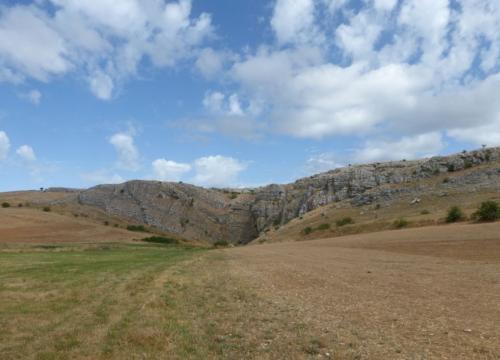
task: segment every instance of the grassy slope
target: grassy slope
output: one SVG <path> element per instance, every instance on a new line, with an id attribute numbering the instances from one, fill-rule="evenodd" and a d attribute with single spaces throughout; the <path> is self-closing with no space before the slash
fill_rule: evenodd
<path id="1" fill-rule="evenodd" d="M 178 326 L 169 316 L 169 309 L 162 297 L 165 272 L 175 265 L 199 255 L 199 250 L 145 246 L 119 246 L 111 245 L 89 248 L 78 247 L 43 250 L 4 251 L 0 253 L 0 349 L 3 359 L 39 358 L 44 359 L 75 358 L 112 358 L 139 357 L 141 353 L 156 354 L 173 352 L 171 340 L 178 330 Z"/>
<path id="2" fill-rule="evenodd" d="M 304 358 L 317 353 L 318 340 L 312 329 L 302 319 L 296 319 L 293 310 L 285 304 L 278 304 L 256 291 L 246 282 L 228 272 L 227 256 L 219 251 L 209 251 L 176 247 L 163 247 L 131 245 L 70 246 L 0 250 L 0 352 L 2 359 L 215 359 L 253 358 L 257 359 Z"/>
<path id="3" fill-rule="evenodd" d="M 426 186 L 427 189 L 434 189 L 434 193 L 428 193 L 424 192 L 418 197 L 422 202 L 411 205 L 414 195 L 405 196 L 400 199 L 389 204 L 371 205 L 358 207 L 354 207 L 347 201 L 330 204 L 312 211 L 299 218 L 295 219 L 281 227 L 272 229 L 254 241 L 254 243 L 266 243 L 320 239 L 355 234 L 375 232 L 393 229 L 395 221 L 402 218 L 408 221 L 408 227 L 418 227 L 444 224 L 448 209 L 453 206 L 458 205 L 463 209 L 465 214 L 469 216 L 476 211 L 481 202 L 488 200 L 500 201 L 500 192 L 478 189 L 453 189 L 446 186 L 445 179 L 463 175 L 464 173 L 476 171 L 478 169 L 470 169 L 440 176 L 415 183 L 399 185 L 393 187 Z M 335 222 L 347 217 L 353 218 L 354 224 L 338 227 Z M 309 234 L 305 234 L 303 230 L 309 227 L 314 230 Z M 496 163 L 482 167 L 483 170 L 499 164 Z M 329 225 L 329 229 L 319 230 L 319 226 Z"/>

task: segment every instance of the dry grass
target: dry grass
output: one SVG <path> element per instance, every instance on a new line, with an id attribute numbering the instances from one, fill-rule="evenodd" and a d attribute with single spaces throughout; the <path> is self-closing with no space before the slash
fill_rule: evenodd
<path id="1" fill-rule="evenodd" d="M 116 228 L 111 224 L 106 226 L 102 223 L 98 223 L 82 218 L 78 218 L 63 215 L 53 212 L 45 212 L 37 209 L 19 208 L 10 208 L 6 209 L 0 209 L 0 244 L 31 244 L 36 243 L 40 244 L 63 243 L 89 243 L 123 241 L 129 241 L 142 237 L 136 233 L 130 232 L 120 228 Z"/>
<path id="2" fill-rule="evenodd" d="M 500 297 L 500 223 L 475 225 L 455 225 L 393 231 L 312 241 L 253 246 L 228 251 L 232 273 L 250 283 L 274 302 L 295 309 L 293 319 L 306 319 L 314 334 L 322 334 L 325 347 L 337 359 L 500 359 L 500 309 L 497 302 Z"/>

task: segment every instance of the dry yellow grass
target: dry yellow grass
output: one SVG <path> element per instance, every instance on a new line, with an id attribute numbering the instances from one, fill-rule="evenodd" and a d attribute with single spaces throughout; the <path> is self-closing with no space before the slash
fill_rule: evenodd
<path id="1" fill-rule="evenodd" d="M 98 223 L 83 218 L 63 215 L 52 212 L 46 212 L 37 209 L 23 208 L 0 208 L 0 244 L 25 244 L 82 243 L 117 242 L 129 241 L 140 238 L 145 236 L 122 229 L 114 227 L 112 223 L 107 226 L 102 223 Z"/>

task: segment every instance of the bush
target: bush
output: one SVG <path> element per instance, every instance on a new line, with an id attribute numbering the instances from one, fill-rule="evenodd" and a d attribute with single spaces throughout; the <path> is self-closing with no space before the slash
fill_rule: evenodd
<path id="1" fill-rule="evenodd" d="M 410 224 L 409 223 L 406 219 L 402 218 L 401 218 L 397 220 L 393 223 L 394 228 L 399 229 L 401 229 L 406 227 Z"/>
<path id="2" fill-rule="evenodd" d="M 336 223 L 337 227 L 340 227 L 351 224 L 354 224 L 354 220 L 350 217 L 347 217 L 340 219 L 336 221 Z"/>
<path id="3" fill-rule="evenodd" d="M 159 244 L 174 245 L 179 243 L 178 240 L 174 239 L 175 238 L 170 238 L 158 236 L 152 236 L 154 237 L 150 237 L 142 239 L 143 243 L 144 242 Z"/>
<path id="4" fill-rule="evenodd" d="M 452 223 L 460 221 L 464 219 L 465 217 L 463 211 L 457 206 L 452 206 L 448 211 L 446 221 L 448 223 Z"/>
<path id="5" fill-rule="evenodd" d="M 480 221 L 488 222 L 495 221 L 499 219 L 500 219 L 500 206 L 497 202 L 493 201 L 486 201 L 481 204 L 479 208 L 475 214 L 475 217 Z"/>
<path id="6" fill-rule="evenodd" d="M 316 229 L 321 231 L 330 229 L 330 224 L 326 223 L 324 223 L 320 225 L 317 227 L 318 228 Z"/>
<path id="7" fill-rule="evenodd" d="M 238 198 L 239 194 L 236 192 L 232 192 L 230 195 L 230 199 L 234 199 L 233 200 L 237 198 Z"/>
<path id="8" fill-rule="evenodd" d="M 104 221 L 104 225 L 107 226 L 109 226 L 109 221 Z"/>
<path id="9" fill-rule="evenodd" d="M 430 211 L 428 210 L 422 210 L 420 214 L 423 215 L 429 215 L 430 213 Z"/>
<path id="10" fill-rule="evenodd" d="M 10 203 L 6 202 L 3 202 L 2 204 L 2 208 L 9 208 L 10 207 Z"/>
<path id="11" fill-rule="evenodd" d="M 219 240 L 217 241 L 213 244 L 215 248 L 216 247 L 228 247 L 229 245 L 229 243 L 227 241 L 223 240 Z"/>
<path id="12" fill-rule="evenodd" d="M 44 207 L 42 210 L 45 212 L 50 212 L 51 210 L 52 209 L 48 206 Z"/>
<path id="13" fill-rule="evenodd" d="M 127 230 L 137 232 L 145 232 L 147 231 L 143 225 L 128 225 L 127 228 Z"/>
<path id="14" fill-rule="evenodd" d="M 306 235 L 307 235 L 313 232 L 313 229 L 311 227 L 307 227 L 303 229 L 303 233 Z"/>

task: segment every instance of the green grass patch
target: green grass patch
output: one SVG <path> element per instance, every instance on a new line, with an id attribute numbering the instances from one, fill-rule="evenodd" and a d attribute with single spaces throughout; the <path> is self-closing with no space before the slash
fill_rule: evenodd
<path id="1" fill-rule="evenodd" d="M 409 226 L 409 224 L 408 220 L 404 219 L 405 218 L 401 218 L 394 221 L 393 226 L 396 229 L 401 229 L 405 228 Z"/>
<path id="2" fill-rule="evenodd" d="M 126 229 L 130 231 L 137 232 L 147 232 L 146 228 L 142 225 L 128 225 Z"/>
<path id="3" fill-rule="evenodd" d="M 179 244 L 179 242 L 177 239 L 165 237 L 157 236 L 154 236 L 150 237 L 142 239 L 143 242 L 153 243 L 157 244 L 174 245 Z"/>
<path id="4" fill-rule="evenodd" d="M 340 227 L 352 224 L 354 224 L 354 220 L 350 217 L 347 217 L 340 219 L 336 221 L 337 228 L 338 227 Z"/>

